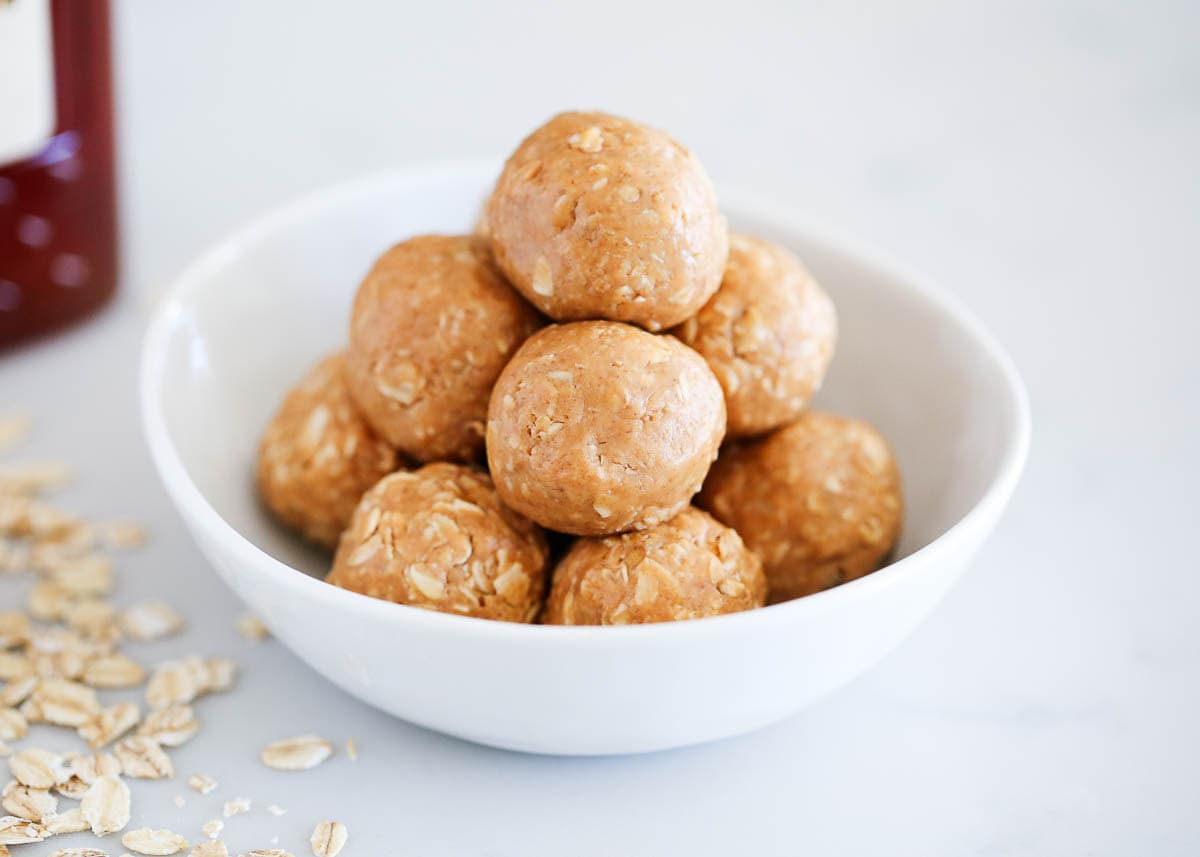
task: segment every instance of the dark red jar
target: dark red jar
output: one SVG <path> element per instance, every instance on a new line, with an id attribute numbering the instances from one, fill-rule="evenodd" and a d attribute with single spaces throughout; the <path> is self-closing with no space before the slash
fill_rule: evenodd
<path id="1" fill-rule="evenodd" d="M 109 9 L 108 0 L 0 0 L 0 347 L 86 316 L 103 305 L 115 289 L 117 272 L 117 231 Z"/>

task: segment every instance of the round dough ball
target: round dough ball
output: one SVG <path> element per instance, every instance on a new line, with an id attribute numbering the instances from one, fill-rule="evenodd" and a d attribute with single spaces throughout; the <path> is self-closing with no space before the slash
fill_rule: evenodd
<path id="1" fill-rule="evenodd" d="M 347 368 L 349 389 L 365 417 L 379 434 L 417 461 L 443 460 L 471 461 L 481 452 L 488 398 L 497 376 L 521 343 L 542 324 L 541 316 L 506 283 L 494 265 L 485 240 L 477 236 L 419 236 L 392 247 L 375 264 L 362 283 L 354 300 Z"/>
<path id="2" fill-rule="evenodd" d="M 771 604 L 817 592 L 870 573 L 880 567 L 898 539 L 902 521 L 902 495 L 897 464 L 884 438 L 867 422 L 819 412 L 806 412 L 794 423 L 755 442 L 727 447 L 714 465 L 697 502 L 717 518 L 735 529 L 763 560 Z"/>
<path id="3" fill-rule="evenodd" d="M 288 394 L 268 424 L 259 445 L 256 477 L 261 498 L 278 519 L 313 541 L 330 548 L 335 547 L 364 491 L 400 464 L 395 450 L 372 431 L 352 403 L 344 378 L 345 354 L 340 353 L 323 358 Z"/>
<path id="4" fill-rule="evenodd" d="M 601 113 L 561 113 L 527 137 L 505 164 L 483 216 L 498 264 L 517 288 L 545 313 L 558 320 L 604 318 L 630 322 L 655 331 L 680 323 L 697 311 L 718 288 L 728 252 L 727 226 L 718 209 L 715 192 L 699 161 L 667 134 L 632 121 Z"/>
<path id="5" fill-rule="evenodd" d="M 672 337 L 653 335 L 627 325 L 603 320 L 547 327 L 526 341 L 503 372 L 493 391 L 487 423 L 487 451 L 491 473 L 503 501 L 547 528 L 577 535 L 602 535 L 653 526 L 676 515 L 699 489 L 724 435 L 725 411 L 720 386 L 701 357 Z"/>
<path id="6" fill-rule="evenodd" d="M 724 389 L 728 414 L 728 437 L 758 435 L 796 419 L 820 387 L 834 351 L 837 323 L 833 302 L 798 259 L 786 249 L 764 240 L 736 235 L 731 236 L 729 259 L 720 289 L 695 315 L 673 331 L 682 341 L 704 356 Z"/>
<path id="7" fill-rule="evenodd" d="M 435 463 L 412 472 L 398 472 L 381 480 L 363 496 L 339 545 L 327 582 L 359 593 L 397 603 L 444 612 L 505 621 L 531 622 L 541 607 L 548 553 L 544 536 L 536 525 L 502 505 L 487 475 L 459 464 Z"/>
<path id="8" fill-rule="evenodd" d="M 698 509 L 688 508 L 670 520 L 644 531 L 604 537 L 578 539 L 557 567 L 543 616 L 544 624 L 575 625 L 639 624 L 700 618 L 762 607 L 766 593 L 766 582 L 760 559 L 747 548 L 737 533 Z"/>

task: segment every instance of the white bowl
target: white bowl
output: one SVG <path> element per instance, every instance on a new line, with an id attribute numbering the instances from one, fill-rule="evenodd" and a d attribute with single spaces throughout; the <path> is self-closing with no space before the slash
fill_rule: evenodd
<path id="1" fill-rule="evenodd" d="M 145 340 L 141 380 L 143 417 L 149 446 L 166 488 L 202 550 L 227 582 L 289 648 L 335 684 L 375 706 L 428 728 L 497 747 L 552 754 L 609 754 L 660 750 L 744 733 L 786 717 L 850 681 L 886 655 L 931 611 L 993 528 L 1018 480 L 1030 436 L 1026 394 L 1012 364 L 990 335 L 957 302 L 885 257 L 763 203 L 728 194 L 722 201 L 734 227 L 763 235 L 795 249 L 837 301 L 841 327 L 838 351 L 818 406 L 875 422 L 894 445 L 904 478 L 908 518 L 895 563 L 875 574 L 820 594 L 755 611 L 696 621 L 642 626 L 562 628 L 486 621 L 398 606 L 336 588 L 320 580 L 329 561 L 274 525 L 257 505 L 251 473 L 259 433 L 282 395 L 316 358 L 344 343 L 348 310 L 357 283 L 378 254 L 399 239 L 418 233 L 467 231 L 499 166 L 490 163 L 428 166 L 382 175 L 322 191 L 271 212 L 207 253 L 181 276 L 156 314 Z"/>

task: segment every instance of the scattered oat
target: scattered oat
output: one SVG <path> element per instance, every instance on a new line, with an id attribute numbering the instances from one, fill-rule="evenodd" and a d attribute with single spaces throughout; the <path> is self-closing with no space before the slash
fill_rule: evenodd
<path id="1" fill-rule="evenodd" d="M 131 796 L 128 787 L 116 774 L 105 774 L 98 777 L 83 797 L 80 807 L 83 817 L 96 835 L 103 836 L 123 829 L 129 823 Z"/>
<path id="2" fill-rule="evenodd" d="M 23 678 L 10 680 L 0 692 L 0 706 L 16 706 L 25 701 L 36 687 L 39 680 L 36 676 L 27 676 Z"/>
<path id="3" fill-rule="evenodd" d="M 130 521 L 113 521 L 98 525 L 94 528 L 98 539 L 107 546 L 114 549 L 126 549 L 143 545 L 146 540 L 146 531 L 140 524 Z"/>
<path id="4" fill-rule="evenodd" d="M 123 834 L 121 841 L 123 846 L 131 851 L 141 854 L 162 857 L 188 849 L 189 843 L 185 838 L 169 830 L 161 829 L 140 828 Z"/>
<path id="5" fill-rule="evenodd" d="M 254 641 L 261 641 L 265 639 L 269 636 L 269 631 L 263 622 L 257 617 L 251 614 L 243 614 L 238 617 L 236 626 L 239 633 L 247 639 Z"/>
<path id="6" fill-rule="evenodd" d="M 146 675 L 144 668 L 137 662 L 125 655 L 118 653 L 113 653 L 92 659 L 85 666 L 82 676 L 83 683 L 95 688 L 111 689 L 136 687 L 145 681 Z"/>
<path id="7" fill-rule="evenodd" d="M 182 630 L 184 626 L 184 619 L 175 609 L 165 602 L 154 600 L 140 603 L 123 611 L 120 617 L 120 624 L 123 631 L 133 639 L 140 641 L 151 641 L 170 636 Z"/>
<path id="8" fill-rule="evenodd" d="M 310 838 L 310 843 L 314 857 L 336 857 L 341 851 L 345 845 L 348 837 L 348 831 L 345 825 L 339 822 L 321 821 L 316 826 Z"/>
<path id="9" fill-rule="evenodd" d="M 65 465 L 0 465 L 0 574 L 31 572 L 41 575 L 30 590 L 26 611 L 0 609 L 0 756 L 10 752 L 4 742 L 24 739 L 32 722 L 73 728 L 94 749 L 116 742 L 112 754 L 53 753 L 39 748 L 24 749 L 9 758 L 13 781 L 0 791 L 0 806 L 11 815 L 0 819 L 0 857 L 8 857 L 8 845 L 42 841 L 45 837 L 92 830 L 98 837 L 127 828 L 131 813 L 131 792 L 122 777 L 159 778 L 173 775 L 173 765 L 163 747 L 178 746 L 193 737 L 200 727 L 189 703 L 201 695 L 231 689 L 237 677 L 237 664 L 225 657 L 190 657 L 160 665 L 149 677 L 141 663 L 115 649 L 122 636 L 139 641 L 157 640 L 181 631 L 184 617 L 164 601 L 147 601 L 119 611 L 104 597 L 114 588 L 114 566 L 105 552 L 142 545 L 147 537 L 142 526 L 129 521 L 87 522 L 35 496 L 65 481 L 69 474 Z M 168 855 L 187 850 L 188 842 L 172 831 L 143 828 L 125 834 L 122 844 L 137 854 Z M 332 744 L 315 738 L 316 745 L 274 746 L 278 767 L 304 769 L 320 763 L 332 753 Z M 137 705 L 128 701 L 102 706 L 95 690 L 134 688 L 143 684 L 151 711 L 143 722 Z M 196 846 L 192 857 L 228 857 L 227 847 L 216 838 L 224 823 L 217 819 L 203 826 L 209 840 Z M 25 418 L 0 417 L 0 449 L 9 446 L 28 429 Z M 236 626 L 247 639 L 264 640 L 269 634 L 261 620 L 246 614 Z M 199 794 L 211 793 L 218 783 L 199 773 L 187 784 Z M 56 851 L 54 857 L 105 857 L 98 849 L 76 848 Z M 249 799 L 237 798 L 224 805 L 226 817 L 250 811 Z M 287 852 L 272 849 L 248 852 L 253 857 L 290 857 Z M 59 813 L 59 796 L 80 800 L 80 805 Z M 179 794 L 173 800 L 177 809 L 186 806 L 187 799 Z M 272 815 L 285 812 L 271 805 Z"/>
<path id="10" fill-rule="evenodd" d="M 58 586 L 70 596 L 77 598 L 104 595 L 112 591 L 113 583 L 112 562 L 103 556 L 88 554 L 53 563 L 50 567 L 51 582 Z"/>
<path id="11" fill-rule="evenodd" d="M 81 645 L 47 653 L 32 654 L 31 660 L 38 678 L 75 680 L 80 677 L 86 664 L 89 649 Z M 83 690 L 77 693 L 87 695 Z M 35 704 L 40 709 L 40 702 Z"/>
<path id="12" fill-rule="evenodd" d="M 26 602 L 26 606 L 31 616 L 39 621 L 59 621 L 69 605 L 71 600 L 68 591 L 55 581 L 44 580 L 37 583 L 31 590 Z"/>
<path id="13" fill-rule="evenodd" d="M 280 849 L 255 849 L 247 852 L 246 857 L 295 857 L 290 852 Z"/>
<path id="14" fill-rule="evenodd" d="M 201 830 L 210 839 L 217 839 L 224 827 L 224 822 L 219 819 L 212 819 L 203 824 Z"/>
<path id="15" fill-rule="evenodd" d="M 54 790 L 61 796 L 74 800 L 81 800 L 88 790 L 89 786 L 77 777 L 72 776 L 64 782 L 57 785 Z"/>
<path id="16" fill-rule="evenodd" d="M 88 744 L 91 749 L 96 750 L 112 742 L 134 728 L 140 718 L 140 709 L 135 703 L 121 702 L 98 712 L 89 720 L 78 727 L 77 732 Z"/>
<path id="17" fill-rule="evenodd" d="M 145 694 L 148 702 L 153 708 L 165 707 L 173 703 L 189 703 L 202 692 L 208 679 L 208 669 L 200 658 L 188 658 L 183 660 L 164 663 L 154 670 L 147 685 Z"/>
<path id="18" fill-rule="evenodd" d="M 30 628 L 30 620 L 24 613 L 17 610 L 0 611 L 0 650 L 12 648 L 23 644 L 27 639 Z M 0 540 L 0 545 L 7 544 Z M 0 553 L 4 549 L 0 547 Z"/>
<path id="19" fill-rule="evenodd" d="M 157 709 L 149 713 L 138 729 L 138 734 L 152 738 L 160 745 L 172 747 L 180 746 L 194 736 L 199 729 L 199 724 L 190 705 L 174 703 L 164 708 Z"/>
<path id="20" fill-rule="evenodd" d="M 71 755 L 68 759 L 68 770 L 72 778 L 80 781 L 89 786 L 93 784 L 98 777 L 109 774 L 119 775 L 121 771 L 121 766 L 119 762 L 113 755 L 106 753 L 94 753 L 92 754 L 79 754 Z"/>
<path id="21" fill-rule="evenodd" d="M 251 807 L 250 799 L 239 797 L 225 803 L 223 809 L 223 816 L 227 818 L 248 812 Z"/>
<path id="22" fill-rule="evenodd" d="M 30 700 L 39 710 L 43 721 L 56 725 L 77 728 L 86 723 L 102 710 L 95 690 L 77 682 L 64 679 L 50 679 L 41 681 L 31 695 Z"/>
<path id="23" fill-rule="evenodd" d="M 205 841 L 196 845 L 189 854 L 189 857 L 229 857 L 227 847 L 221 841 Z"/>
<path id="24" fill-rule="evenodd" d="M 214 657 L 208 659 L 205 665 L 207 673 L 206 679 L 203 685 L 203 692 L 212 693 L 223 692 L 231 689 L 235 681 L 237 672 L 237 666 L 231 659 L 222 657 Z"/>
<path id="25" fill-rule="evenodd" d="M 174 775 L 173 766 L 170 759 L 154 739 L 139 735 L 126 738 L 116 745 L 115 753 L 122 766 L 124 774 L 129 777 L 147 779 L 169 778 Z"/>
<path id="26" fill-rule="evenodd" d="M 26 495 L 37 494 L 60 487 L 70 479 L 71 473 L 70 469 L 64 462 L 40 462 L 6 467 L 0 471 L 0 492 Z"/>
<path id="27" fill-rule="evenodd" d="M 66 811 L 55 814 L 45 819 L 43 825 L 48 836 L 61 835 L 86 831 L 90 829 L 90 824 L 84 819 L 81 807 L 74 807 Z"/>
<path id="28" fill-rule="evenodd" d="M 40 748 L 30 748 L 15 754 L 8 761 L 10 773 L 21 784 L 40 789 L 49 789 L 70 776 L 65 767 L 63 758 L 57 754 Z"/>
<path id="29" fill-rule="evenodd" d="M 120 639 L 120 631 L 115 622 L 116 610 L 109 602 L 94 597 L 72 602 L 64 611 L 63 618 L 69 628 L 76 631 L 89 640 L 111 643 Z"/>
<path id="30" fill-rule="evenodd" d="M 40 825 L 23 819 L 11 816 L 0 817 L 0 845 L 5 846 L 40 842 L 44 840 L 46 835 L 44 828 Z"/>
<path id="31" fill-rule="evenodd" d="M 11 708 L 0 708 L 0 740 L 9 741 L 19 740 L 27 734 L 28 728 L 27 722 L 20 712 Z"/>
<path id="32" fill-rule="evenodd" d="M 358 751 L 356 742 L 354 738 L 348 738 L 345 744 L 345 748 L 347 756 L 352 763 L 358 760 Z"/>
<path id="33" fill-rule="evenodd" d="M 57 812 L 58 799 L 46 789 L 35 789 L 11 780 L 3 789 L 0 805 L 10 815 L 34 822 L 41 823 Z"/>
<path id="34" fill-rule="evenodd" d="M 329 758 L 333 751 L 332 743 L 315 735 L 302 735 L 275 742 L 266 746 L 260 753 L 260 760 L 269 767 L 279 770 L 295 771 L 311 769 Z"/>
<path id="35" fill-rule="evenodd" d="M 30 724 L 42 723 L 44 719 L 40 708 L 32 699 L 28 699 L 18 709 L 19 712 L 26 720 Z"/>
<path id="36" fill-rule="evenodd" d="M 0 652 L 0 680 L 12 681 L 27 677 L 33 672 L 33 664 L 25 655 L 9 652 Z"/>
<path id="37" fill-rule="evenodd" d="M 208 794 L 218 787 L 218 782 L 209 776 L 202 774 L 195 774 L 189 778 L 188 783 L 189 787 L 200 794 Z"/>
<path id="38" fill-rule="evenodd" d="M 38 542 L 50 542 L 57 545 L 76 544 L 87 540 L 86 529 L 77 518 L 59 509 L 25 498 L 26 502 L 22 505 L 18 500 L 16 511 L 16 517 L 9 522 L 8 530 L 22 536 L 27 536 Z"/>

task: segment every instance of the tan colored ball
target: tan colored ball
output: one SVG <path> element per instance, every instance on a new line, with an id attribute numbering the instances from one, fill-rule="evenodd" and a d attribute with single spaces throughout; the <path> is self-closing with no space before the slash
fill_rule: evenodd
<path id="1" fill-rule="evenodd" d="M 481 221 L 491 238 L 498 264 L 515 286 L 544 313 L 561 321 L 602 318 L 628 322 L 656 331 L 678 324 L 696 312 L 718 288 L 728 253 L 727 225 L 718 208 L 715 192 L 699 161 L 666 133 L 607 113 L 560 113 L 525 139 L 505 164 Z"/>
<path id="2" fill-rule="evenodd" d="M 340 353 L 323 358 L 286 396 L 264 431 L 259 447 L 256 477 L 261 498 L 278 519 L 313 541 L 330 548 L 335 546 L 363 492 L 400 464 L 396 451 L 374 433 L 353 405 L 344 380 L 344 354 Z"/>
<path id="3" fill-rule="evenodd" d="M 701 357 L 672 337 L 654 335 L 628 325 L 603 320 L 550 326 L 527 340 L 503 372 L 493 392 L 487 424 L 487 448 L 490 471 L 503 501 L 547 528 L 576 535 L 600 535 L 650 527 L 674 516 L 685 507 L 703 482 L 724 434 L 725 410 L 720 386 Z"/>
<path id="4" fill-rule="evenodd" d="M 578 539 L 556 568 L 542 621 L 547 624 L 578 625 L 636 624 L 685 620 L 736 612 L 763 606 L 766 594 L 766 582 L 759 558 L 747 548 L 737 533 L 698 509 L 688 507 L 668 521 L 642 531 L 604 537 Z"/>
<path id="5" fill-rule="evenodd" d="M 363 496 L 340 543 L 327 581 L 340 587 L 391 602 L 474 617 L 519 622 L 531 622 L 541 607 L 548 553 L 544 536 L 535 524 L 502 505 L 486 474 L 458 464 L 434 463 L 412 472 L 400 472 L 384 478 Z"/>
<path id="6" fill-rule="evenodd" d="M 876 571 L 885 560 L 899 536 L 903 517 L 900 475 L 890 447 L 876 429 L 864 421 L 818 412 L 806 412 L 795 422 L 757 441 L 731 445 L 722 451 L 703 488 L 697 503 L 740 533 L 749 547 L 763 559 L 771 604 L 820 591 Z"/>
<path id="7" fill-rule="evenodd" d="M 471 461 L 482 451 L 488 397 L 497 376 L 522 342 L 543 323 L 540 315 L 507 284 L 492 261 L 486 241 L 478 236 L 419 236 L 392 247 L 375 264 L 359 288 L 353 307 L 347 369 L 348 386 L 363 415 L 379 434 L 417 461 L 444 460 Z"/>
<path id="8" fill-rule="evenodd" d="M 800 261 L 784 248 L 764 240 L 736 235 L 732 236 L 729 259 L 720 288 L 698 313 L 672 332 L 705 357 L 725 392 L 729 437 L 755 436 L 797 419 L 821 385 L 833 355 L 838 324 L 833 303 Z"/>

